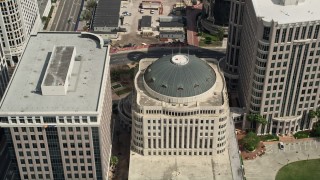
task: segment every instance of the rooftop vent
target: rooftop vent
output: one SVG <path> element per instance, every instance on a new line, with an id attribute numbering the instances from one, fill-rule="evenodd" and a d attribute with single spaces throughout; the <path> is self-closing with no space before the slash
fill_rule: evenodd
<path id="1" fill-rule="evenodd" d="M 55 46 L 53 49 L 45 74 L 41 85 L 42 95 L 66 95 L 73 66 L 75 59 L 76 50 L 74 46 Z"/>

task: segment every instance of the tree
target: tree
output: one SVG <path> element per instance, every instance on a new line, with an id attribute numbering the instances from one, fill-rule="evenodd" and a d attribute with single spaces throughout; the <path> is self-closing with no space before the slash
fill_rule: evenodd
<path id="1" fill-rule="evenodd" d="M 266 125 L 267 124 L 267 120 L 264 118 L 259 114 L 251 114 L 247 115 L 247 120 L 250 122 L 255 122 L 259 123 L 263 125 Z"/>
<path id="2" fill-rule="evenodd" d="M 89 0 L 86 5 L 86 8 L 90 10 L 94 9 L 97 4 L 95 0 Z"/>
<path id="3" fill-rule="evenodd" d="M 91 19 L 92 15 L 91 11 L 87 10 L 85 10 L 84 12 L 83 10 L 82 16 L 83 20 L 89 21 Z"/>
<path id="4" fill-rule="evenodd" d="M 260 141 L 259 137 L 253 132 L 249 132 L 242 140 L 242 144 L 245 149 L 249 151 L 251 151 L 255 150 L 258 145 L 258 144 Z"/>
<path id="5" fill-rule="evenodd" d="M 217 34 L 219 41 L 222 41 L 224 36 L 224 29 L 220 27 L 218 30 Z"/>
<path id="6" fill-rule="evenodd" d="M 118 160 L 119 161 L 117 156 L 111 156 L 110 163 L 111 167 L 113 168 L 118 164 Z"/>
<path id="7" fill-rule="evenodd" d="M 317 112 L 313 110 L 310 110 L 308 115 L 310 119 L 317 117 Z"/>
<path id="8" fill-rule="evenodd" d="M 313 128 L 310 135 L 313 137 L 320 137 L 320 121 L 316 122 L 313 126 Z"/>
<path id="9" fill-rule="evenodd" d="M 44 16 L 40 19 L 42 19 L 42 22 L 46 22 L 48 18 L 49 17 Z"/>

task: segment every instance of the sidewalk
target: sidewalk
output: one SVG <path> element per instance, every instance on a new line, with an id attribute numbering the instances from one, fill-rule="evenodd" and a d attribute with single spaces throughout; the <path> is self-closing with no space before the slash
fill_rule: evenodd
<path id="1" fill-rule="evenodd" d="M 53 21 L 55 17 L 56 13 L 60 3 L 60 0 L 57 0 L 56 3 L 52 3 L 52 6 L 54 6 L 54 8 L 49 22 L 46 30 L 44 31 L 50 31 L 52 26 Z"/>

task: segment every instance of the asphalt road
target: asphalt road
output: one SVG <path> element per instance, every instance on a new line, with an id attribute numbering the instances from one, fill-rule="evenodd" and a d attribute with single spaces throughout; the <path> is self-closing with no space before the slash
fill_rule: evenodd
<path id="1" fill-rule="evenodd" d="M 179 53 L 179 49 L 173 49 L 175 50 L 169 49 L 154 49 L 156 50 L 144 51 L 138 51 L 126 53 L 122 53 L 114 54 L 111 55 L 110 64 L 126 64 L 132 62 L 136 62 L 144 58 L 159 58 L 163 56 L 164 55 L 168 55 L 174 53 Z M 213 59 L 219 59 L 225 56 L 225 49 L 218 50 L 198 49 L 193 49 L 181 48 L 180 52 L 188 54 L 188 50 L 190 55 L 195 55 L 200 58 Z"/>
<path id="2" fill-rule="evenodd" d="M 54 18 L 53 21 L 50 31 L 74 31 L 75 29 L 76 21 L 77 21 L 81 5 L 81 2 L 84 0 L 60 0 L 59 5 Z"/>

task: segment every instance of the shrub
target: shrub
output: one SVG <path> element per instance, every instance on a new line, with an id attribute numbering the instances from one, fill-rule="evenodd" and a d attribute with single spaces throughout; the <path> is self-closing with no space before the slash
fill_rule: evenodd
<path id="1" fill-rule="evenodd" d="M 261 141 L 279 141 L 279 137 L 275 135 L 271 134 L 269 134 L 260 136 L 259 137 Z"/>
<path id="2" fill-rule="evenodd" d="M 257 146 L 260 141 L 259 137 L 253 132 L 249 132 L 242 140 L 242 144 L 245 149 L 249 151 L 251 151 L 255 150 Z"/>
<path id="3" fill-rule="evenodd" d="M 310 134 L 310 132 L 308 131 L 302 131 L 295 133 L 294 136 L 296 139 L 308 138 Z"/>

